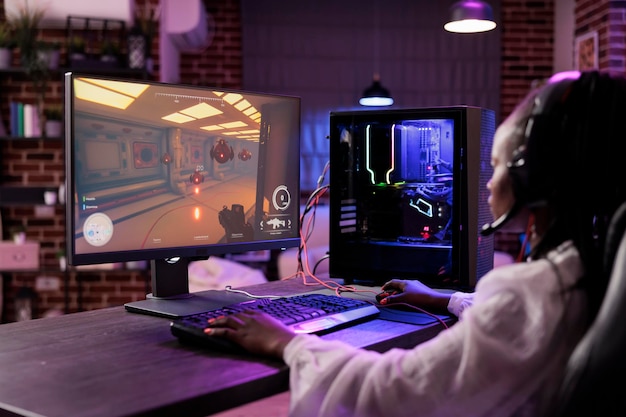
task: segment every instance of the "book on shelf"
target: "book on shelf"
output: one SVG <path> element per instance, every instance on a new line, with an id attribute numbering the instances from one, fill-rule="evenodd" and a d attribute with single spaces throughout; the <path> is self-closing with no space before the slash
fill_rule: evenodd
<path id="1" fill-rule="evenodd" d="M 41 137 L 41 131 L 39 121 L 39 115 L 38 106 L 31 104 L 24 104 L 24 137 Z"/>
<path id="2" fill-rule="evenodd" d="M 7 137 L 8 135 L 4 121 L 1 117 L 0 119 L 0 137 Z M 1 231 L 1 226 L 0 228 L 0 233 Z"/>
<path id="3" fill-rule="evenodd" d="M 21 137 L 40 137 L 42 133 L 41 131 L 39 119 L 39 112 L 37 106 L 33 104 L 18 102 L 10 102 L 10 132 L 12 136 Z"/>
<path id="4" fill-rule="evenodd" d="M 19 136 L 19 109 L 20 103 L 12 101 L 10 104 L 10 134 L 13 136 Z"/>

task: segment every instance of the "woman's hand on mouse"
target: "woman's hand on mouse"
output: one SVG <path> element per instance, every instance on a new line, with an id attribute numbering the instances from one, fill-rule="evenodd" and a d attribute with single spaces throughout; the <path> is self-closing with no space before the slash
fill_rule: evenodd
<path id="1" fill-rule="evenodd" d="M 245 311 L 240 313 L 209 320 L 205 333 L 211 336 L 224 338 L 238 344 L 251 353 L 266 356 L 282 358 L 284 349 L 291 339 L 295 337 L 295 333 L 280 321 L 263 312 L 255 311 Z"/>
<path id="2" fill-rule="evenodd" d="M 385 283 L 382 287 L 382 292 L 380 295 L 380 304 L 384 305 L 388 305 L 396 303 L 404 303 L 430 310 L 434 310 L 447 312 L 447 308 L 450 298 L 450 294 L 434 290 L 421 282 L 416 280 L 403 280 L 395 279 Z"/>

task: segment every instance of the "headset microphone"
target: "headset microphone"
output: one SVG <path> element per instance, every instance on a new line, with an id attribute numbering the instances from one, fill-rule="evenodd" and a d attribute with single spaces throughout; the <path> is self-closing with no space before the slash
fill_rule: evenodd
<path id="1" fill-rule="evenodd" d="M 524 206 L 534 207 L 546 204 L 553 194 L 555 188 L 555 182 L 559 180 L 560 156 L 565 139 L 564 127 L 568 121 L 568 99 L 572 91 L 574 82 L 580 78 L 581 73 L 576 71 L 557 74 L 550 79 L 547 86 L 534 98 L 533 107 L 526 123 L 524 142 L 513 152 L 512 159 L 507 165 L 515 202 L 510 210 L 492 222 L 484 225 L 480 233 L 484 236 L 489 236 L 498 230 L 514 217 Z"/>
<path id="2" fill-rule="evenodd" d="M 484 224 L 480 233 L 483 236 L 488 236 L 492 234 L 498 230 L 503 226 L 511 219 L 517 215 L 523 205 L 516 201 L 511 209 L 501 216 L 492 222 Z"/>

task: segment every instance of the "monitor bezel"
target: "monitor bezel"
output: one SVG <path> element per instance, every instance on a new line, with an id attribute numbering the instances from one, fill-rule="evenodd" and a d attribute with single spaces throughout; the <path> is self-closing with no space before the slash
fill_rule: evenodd
<path id="1" fill-rule="evenodd" d="M 300 115 L 301 103 L 300 97 L 269 93 L 239 90 L 227 88 L 164 83 L 150 80 L 97 75 L 85 73 L 66 72 L 64 97 L 65 103 L 65 185 L 68 197 L 66 204 L 66 249 L 68 264 L 76 266 L 83 265 L 136 261 L 170 259 L 179 257 L 192 260 L 199 259 L 205 259 L 214 255 L 223 255 L 253 251 L 282 249 L 299 246 L 300 242 L 299 232 L 295 237 L 282 237 L 275 239 L 229 243 L 216 243 L 201 245 L 161 248 L 92 253 L 76 253 L 76 249 L 74 237 L 75 231 L 75 206 L 74 197 L 76 189 L 74 178 L 75 169 L 73 153 L 74 139 L 73 95 L 74 97 L 73 80 L 79 77 L 84 77 L 116 81 L 143 82 L 151 85 L 170 86 L 178 86 L 199 91 L 216 90 L 235 93 L 248 94 L 296 100 L 298 108 L 298 115 Z M 300 197 L 300 173 L 297 169 L 298 180 L 297 185 L 297 192 L 293 196 L 297 219 L 300 217 L 298 201 Z M 297 122 L 298 139 L 301 131 L 301 117 L 299 116 Z M 298 140 L 298 150 L 301 145 Z"/>

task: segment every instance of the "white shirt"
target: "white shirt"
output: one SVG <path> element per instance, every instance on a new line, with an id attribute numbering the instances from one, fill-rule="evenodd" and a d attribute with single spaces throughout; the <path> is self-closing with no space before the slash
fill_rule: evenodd
<path id="1" fill-rule="evenodd" d="M 337 417 L 402 416 L 473 417 L 540 416 L 555 395 L 567 358 L 582 334 L 586 317 L 584 294 L 580 291 L 561 293 L 560 288 L 570 288 L 583 273 L 577 250 L 569 241 L 549 254 L 549 259 L 502 266 L 493 270 L 480 279 L 475 292 L 473 305 L 460 308 L 467 299 L 460 294 L 457 307 L 452 301 L 449 307 L 452 311 L 463 311 L 457 323 L 434 338 L 409 350 L 393 349 L 383 354 L 355 348 L 337 341 L 325 341 L 313 335 L 298 335 L 286 346 L 284 358 L 290 369 L 291 404 L 290 417 Z"/>

